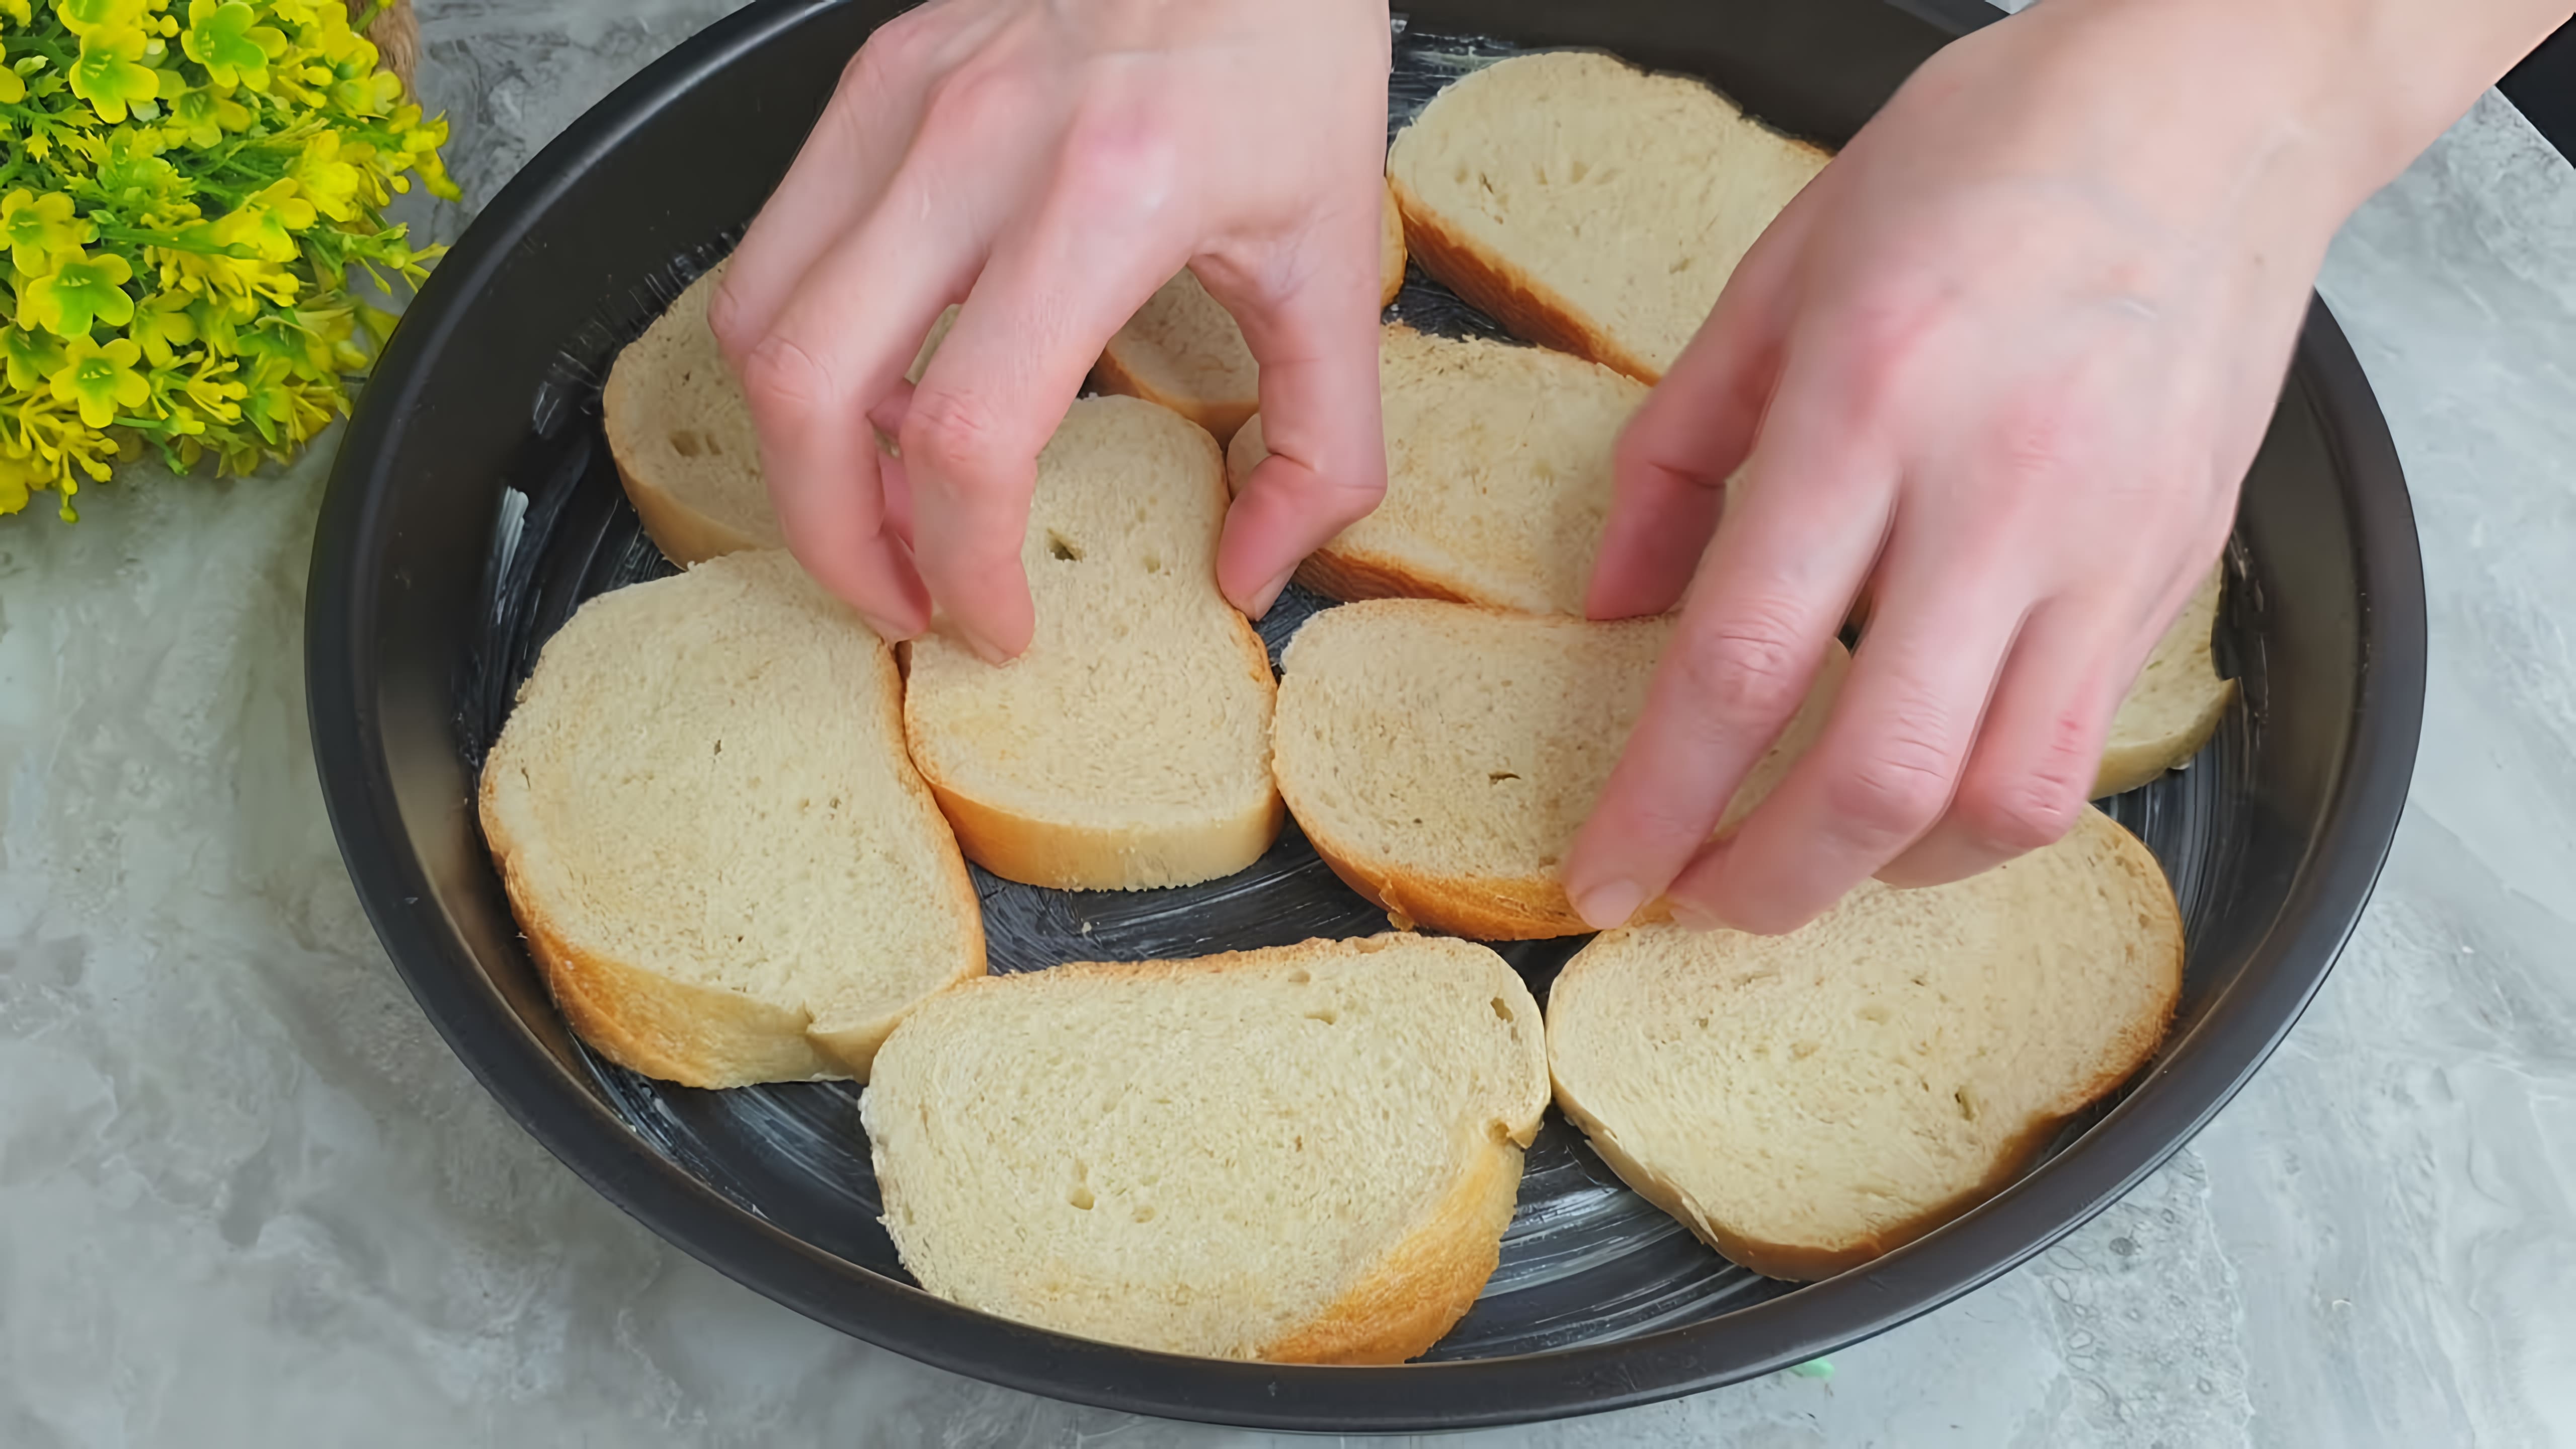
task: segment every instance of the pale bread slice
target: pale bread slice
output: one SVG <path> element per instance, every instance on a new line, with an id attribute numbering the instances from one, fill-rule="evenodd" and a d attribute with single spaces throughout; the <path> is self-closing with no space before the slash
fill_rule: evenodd
<path id="1" fill-rule="evenodd" d="M 1273 755 L 1281 792 L 1309 842 L 1340 878 L 1396 920 L 1484 940 L 1554 938 L 1590 930 L 1565 897 L 1560 866 L 1642 709 L 1655 662 L 1673 628 L 1672 618 L 1608 622 L 1503 612 L 1436 600 L 1377 600 L 1325 610 L 1304 625 L 1284 655 Z M 1718 830 L 1728 830 L 1768 793 L 1819 731 L 1847 659 L 1833 644 L 1810 698 L 1732 801 Z M 1660 899 L 1640 908 L 1637 920 L 1665 919 L 1669 905 Z"/>
<path id="2" fill-rule="evenodd" d="M 1075 965 L 975 982 L 926 1003 L 888 1042 L 860 1106 L 891 1233 L 906 1266 L 928 1291 L 988 1313 L 1095 1340 L 1207 1357 L 1322 1363 L 1397 1363 L 1423 1353 L 1465 1313 L 1496 1265 L 1522 1166 L 1548 1097 L 1540 1012 L 1518 976 L 1488 948 L 1459 940 L 1393 935 L 1178 961 Z"/>
<path id="3" fill-rule="evenodd" d="M 1257 364 L 1232 315 L 1206 291 L 1194 274 L 1185 268 L 1157 291 L 1111 339 L 1095 366 L 1091 382 L 1102 392 L 1138 397 L 1168 407 L 1207 429 L 1223 446 L 1259 406 Z M 1406 262 L 1403 226 L 1391 197 L 1383 209 L 1381 261 L 1381 306 L 1391 302 L 1402 286 Z"/>
<path id="4" fill-rule="evenodd" d="M 1383 329 L 1380 370 L 1388 474 L 1386 494 L 1377 508 L 1310 556 L 1297 575 L 1300 582 L 1335 599 L 1421 596 L 1530 612 L 1579 615 L 1612 500 L 1612 454 L 1620 429 L 1648 394 L 1645 385 L 1603 366 L 1547 349 L 1423 334 L 1398 322 Z M 1236 434 L 1228 452 L 1229 483 L 1238 489 L 1266 454 L 1257 414 Z"/>
<path id="5" fill-rule="evenodd" d="M 684 566 L 740 550 L 783 548 L 785 541 L 766 492 L 756 433 L 739 381 L 723 356 L 707 323 L 707 307 L 727 264 L 720 262 L 689 285 L 641 337 L 619 352 L 602 395 L 603 427 L 624 488 L 647 533 L 666 558 Z M 916 382 L 956 314 L 953 305 L 940 316 L 908 374 Z"/>
<path id="6" fill-rule="evenodd" d="M 2216 618 L 2223 594 L 2225 567 L 2215 567 L 2161 639 L 2115 715 L 2091 795 L 2099 799 L 2134 789 L 2187 762 L 2206 744 L 2237 695 L 2237 682 L 2219 677 L 2212 649 Z"/>
<path id="7" fill-rule="evenodd" d="M 783 552 L 746 552 L 591 599 L 546 644 L 482 770 L 479 816 L 517 916 L 565 1018 L 597 1052 L 637 1072 L 701 1088 L 867 1074 L 874 1054 L 899 1017 L 931 992 L 986 969 L 980 907 L 953 838 L 904 752 L 896 669 L 889 648 L 842 604 L 825 596 Z"/>
<path id="8" fill-rule="evenodd" d="M 1520 336 L 1586 357 L 1649 383 L 1658 380 L 1711 311 L 1729 275 L 1770 222 L 1830 160 L 1827 152 L 1767 130 L 1699 81 L 1643 72 L 1607 55 L 1562 50 L 1508 58 L 1468 74 L 1435 96 L 1392 145 L 1387 170 L 1404 217 L 1408 251 L 1427 271 Z"/>
<path id="9" fill-rule="evenodd" d="M 909 644 L 905 718 L 911 752 L 971 859 L 1008 880 L 1065 889 L 1132 889 L 1187 884 L 1235 873 L 1264 853 L 1283 820 L 1267 761 L 1274 683 L 1261 639 L 1217 589 L 1214 558 L 1227 500 L 1218 448 L 1204 430 L 1160 406 L 1120 396 L 1077 400 L 1039 458 L 1022 558 L 1036 611 L 1034 641 L 1019 659 L 994 667 L 948 633 L 935 632 Z"/>
<path id="10" fill-rule="evenodd" d="M 1772 1277 L 1813 1280 L 1851 1269 L 1939 1227 L 2008 1185 L 2066 1120 L 2130 1078 L 2156 1050 L 2180 993 L 2184 934 L 2172 893 L 2153 856 L 2115 822 L 2088 807 L 2066 839 L 1955 885 L 1902 891 L 1867 882 L 1825 916 L 1785 938 L 1652 925 L 1604 933 L 1574 957 L 1553 984 L 1546 1023 L 1557 1102 L 1621 1178 L 1735 1262 Z"/>

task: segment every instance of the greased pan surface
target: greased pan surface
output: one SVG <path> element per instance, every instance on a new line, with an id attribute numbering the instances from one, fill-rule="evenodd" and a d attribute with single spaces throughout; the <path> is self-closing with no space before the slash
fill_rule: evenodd
<path id="1" fill-rule="evenodd" d="M 861 38 L 892 6 L 761 3 L 710 28 L 611 96 L 539 156 L 479 218 L 404 320 L 347 434 L 317 535 L 308 612 L 308 684 L 317 762 L 343 852 L 381 938 L 424 1009 L 462 1059 L 524 1126 L 607 1196 L 710 1265 L 826 1324 L 943 1367 L 1058 1398 L 1165 1416 L 1322 1432 L 1400 1431 L 1532 1420 L 1647 1402 L 1772 1371 L 1893 1326 L 2006 1271 L 2092 1216 L 2184 1143 L 2268 1054 L 2313 993 L 2356 918 L 2392 836 L 2414 757 L 2423 690 L 2423 590 L 2410 510 L 2383 422 L 2332 318 L 2317 304 L 2241 511 L 2219 648 L 2245 697 L 2194 767 L 2110 804 L 2153 847 L 2177 886 L 2191 942 L 2182 1017 L 2162 1053 L 2134 1087 L 2067 1131 L 2020 1183 L 1960 1221 L 1853 1274 L 1794 1289 L 1736 1270 L 1630 1193 L 1552 1113 L 1533 1152 L 1500 1268 L 1473 1312 L 1420 1364 L 1375 1370 L 1229 1364 L 1143 1353 L 1022 1328 L 927 1297 L 910 1285 L 883 1230 L 851 1086 L 802 1085 L 710 1094 L 656 1084 L 596 1060 L 565 1032 L 527 955 L 473 821 L 473 771 L 538 647 L 584 597 L 667 570 L 623 500 L 598 429 L 597 390 L 609 360 L 755 212 Z M 1426 3 L 1405 14 L 1390 125 L 1464 68 L 1515 47 L 1586 45 L 1710 79 L 1782 129 L 1839 143 L 1943 40 L 1959 0 L 1750 0 L 1697 4 Z M 1202 887 L 1136 895 L 1046 893 L 980 876 L 995 971 L 1228 949 L 1381 930 L 1384 919 L 1336 882 L 1292 829 L 1250 873 Z M 1454 332 L 1491 325 L 1416 274 L 1395 309 L 1414 324 Z M 1541 997 L 1572 941 L 1504 948 Z M 1321 600 L 1294 593 L 1262 628 L 1275 651 Z"/>

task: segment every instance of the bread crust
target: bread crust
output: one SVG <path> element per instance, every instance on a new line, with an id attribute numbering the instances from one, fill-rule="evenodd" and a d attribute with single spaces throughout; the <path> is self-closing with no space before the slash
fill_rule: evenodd
<path id="1" fill-rule="evenodd" d="M 1660 381 L 1662 370 L 1628 350 L 1576 305 L 1531 274 L 1476 245 L 1465 233 L 1451 227 L 1420 197 L 1399 179 L 1389 178 L 1401 212 L 1408 252 L 1429 274 L 1503 325 L 1513 335 L 1591 360 L 1650 385 Z"/>
<path id="2" fill-rule="evenodd" d="M 2164 945 L 2163 989 L 2152 1008 L 2126 1023 L 2104 1052 L 2105 1066 L 2003 1142 L 1987 1172 L 1972 1186 L 1901 1220 L 1836 1243 L 1790 1243 L 1753 1238 L 1708 1215 L 1673 1181 L 1640 1162 L 1566 1084 L 1554 1035 L 1550 1039 L 1550 1073 L 1557 1106 L 1628 1186 L 1682 1223 L 1724 1257 L 1763 1276 L 1791 1281 L 1815 1281 L 1856 1268 L 1941 1228 L 2010 1186 L 2069 1120 L 2137 1074 L 2163 1041 L 2179 999 L 2184 964 L 2183 931 L 2171 888 L 2154 856 L 2134 835 L 2089 806 L 2080 815 L 2076 829 L 2104 845 L 2109 866 L 2147 888 L 2147 898 L 2164 902 L 2164 928 L 2154 934 Z M 1551 992 L 1550 1017 L 1585 989 L 1584 975 L 1571 962 Z"/>
<path id="3" fill-rule="evenodd" d="M 1221 878 L 1247 868 L 1266 852 L 1284 823 L 1287 811 L 1274 781 L 1256 807 L 1226 819 L 1151 830 L 1113 829 L 1028 815 L 978 797 L 939 773 L 930 751 L 912 751 L 920 775 L 956 835 L 965 857 L 1003 879 L 1044 888 L 1078 890 L 1138 890 L 1192 884 Z M 1275 712 L 1276 683 L 1260 636 L 1240 614 L 1229 614 L 1248 675 L 1258 683 Z M 908 690 L 903 725 L 906 740 L 914 738 Z M 902 651 L 908 669 L 909 646 Z"/>
<path id="4" fill-rule="evenodd" d="M 505 749 L 495 749 L 477 786 L 477 814 L 504 888 L 550 992 L 575 1034 L 605 1058 L 643 1075 L 699 1088 L 728 1088 L 764 1082 L 851 1078 L 865 1082 L 874 1056 L 903 1013 L 842 1025 L 819 1025 L 810 1012 L 780 1006 L 728 988 L 683 981 L 574 945 L 525 869 L 529 845 L 512 830 L 500 792 L 510 760 Z M 937 850 L 949 909 L 965 928 L 957 968 L 934 991 L 986 974 L 987 959 L 980 903 L 960 853 Z M 890 651 L 879 651 L 881 727 L 894 744 L 899 786 L 922 808 L 936 811 L 936 802 L 901 748 L 900 688 Z"/>
<path id="5" fill-rule="evenodd" d="M 1301 820 L 1306 838 L 1330 870 L 1355 892 L 1387 912 L 1399 931 L 1424 926 L 1444 933 L 1484 941 L 1551 939 L 1592 933 L 1594 929 L 1575 912 L 1560 881 L 1554 879 L 1449 876 L 1370 866 L 1341 842 Z M 1630 924 L 1654 923 L 1669 920 L 1669 902 L 1660 897 L 1639 909 Z"/>

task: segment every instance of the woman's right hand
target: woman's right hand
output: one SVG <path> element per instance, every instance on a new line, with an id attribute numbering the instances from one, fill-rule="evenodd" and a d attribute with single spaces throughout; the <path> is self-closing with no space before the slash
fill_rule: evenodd
<path id="1" fill-rule="evenodd" d="M 1229 600 L 1258 618 L 1305 555 L 1373 507 L 1385 485 L 1376 366 L 1388 12 L 1381 0 L 937 0 L 885 24 L 860 51 L 789 173 L 749 230 L 710 309 L 710 323 L 745 384 L 769 490 L 791 549 L 813 575 L 893 640 L 923 632 L 936 608 L 987 659 L 1006 659 L 1027 647 L 1035 621 L 1019 556 L 1037 457 L 1115 329 L 1185 264 L 1235 317 L 1258 363 L 1266 460 L 1233 502 L 1219 552 L 1219 582 Z M 939 313 L 964 304 L 917 388 L 903 377 Z M 899 463 L 875 446 L 877 426 L 899 442 Z"/>

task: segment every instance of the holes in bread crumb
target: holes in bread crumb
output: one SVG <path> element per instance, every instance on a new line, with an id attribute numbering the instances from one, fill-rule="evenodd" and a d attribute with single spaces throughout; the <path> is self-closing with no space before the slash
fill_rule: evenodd
<path id="1" fill-rule="evenodd" d="M 721 454 L 720 446 L 710 437 L 692 430 L 676 429 L 667 436 L 672 449 L 681 456 L 689 458 Z"/>
<path id="2" fill-rule="evenodd" d="M 1336 1025 L 1338 1021 L 1338 1012 L 1330 1006 L 1307 1011 L 1303 1014 L 1306 1019 L 1317 1021 L 1328 1026 Z"/>
<path id="3" fill-rule="evenodd" d="M 1090 1211 L 1095 1207 L 1095 1197 L 1088 1185 L 1088 1163 L 1078 1158 L 1075 1163 L 1076 1181 L 1067 1198 L 1068 1204 L 1079 1210 Z"/>
<path id="4" fill-rule="evenodd" d="M 1058 532 L 1049 529 L 1048 536 L 1049 553 L 1056 559 L 1066 561 L 1080 561 L 1084 556 L 1081 548 Z"/>
<path id="5" fill-rule="evenodd" d="M 1518 774 L 1508 771 L 1491 771 L 1488 776 L 1489 782 L 1498 783 L 1509 781 L 1516 781 L 1521 778 Z"/>
<path id="6" fill-rule="evenodd" d="M 1133 1211 L 1133 1221 L 1140 1224 L 1149 1223 L 1153 1221 L 1157 1215 L 1157 1211 L 1152 1205 L 1139 1205 Z"/>
<path id="7" fill-rule="evenodd" d="M 1684 255 L 1671 264 L 1668 269 L 1668 275 L 1678 275 L 1688 271 L 1693 267 L 1696 259 L 1693 255 Z"/>
<path id="8" fill-rule="evenodd" d="M 1886 1023 L 1890 1018 L 1890 1011 L 1882 1004 L 1872 1003 L 1860 1007 L 1857 1014 L 1861 1019 L 1874 1023 Z"/>
<path id="9" fill-rule="evenodd" d="M 1505 1022 L 1511 1022 L 1516 1018 L 1503 998 L 1498 996 L 1490 999 L 1489 1006 L 1497 1018 Z"/>
<path id="10" fill-rule="evenodd" d="M 1149 574 L 1159 574 L 1163 566 L 1162 561 L 1158 553 L 1148 552 L 1143 561 L 1144 570 Z"/>
<path id="11" fill-rule="evenodd" d="M 1095 1197 L 1088 1188 L 1077 1186 L 1068 1197 L 1069 1204 L 1078 1210 L 1089 1211 L 1095 1207 Z"/>
<path id="12" fill-rule="evenodd" d="M 1954 1101 L 1963 1120 L 1973 1122 L 1977 1120 L 1979 1114 L 1978 1103 L 1969 1089 L 1963 1086 L 1954 1092 Z"/>
<path id="13" fill-rule="evenodd" d="M 1294 969 L 1286 979 L 1292 984 L 1302 985 L 1310 983 L 1312 979 L 1311 974 L 1302 967 Z"/>
<path id="14" fill-rule="evenodd" d="M 1590 170 L 1588 163 L 1578 158 L 1571 161 L 1567 177 L 1568 183 L 1579 183 L 1585 180 Z"/>
<path id="15" fill-rule="evenodd" d="M 1811 1056 L 1820 1049 L 1820 1043 L 1811 1040 L 1793 1042 L 1791 1046 L 1792 1059 L 1803 1060 Z"/>

